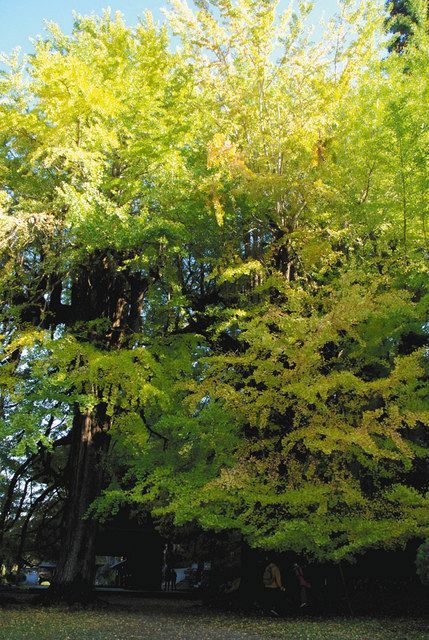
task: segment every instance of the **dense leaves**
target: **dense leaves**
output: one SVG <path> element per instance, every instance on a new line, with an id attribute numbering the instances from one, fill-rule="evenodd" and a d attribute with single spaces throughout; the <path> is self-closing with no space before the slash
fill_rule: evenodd
<path id="1" fill-rule="evenodd" d="M 195 11 L 175 0 L 167 17 L 180 47 L 175 53 L 164 28 L 158 30 L 149 16 L 133 31 L 119 17 L 77 18 L 72 36 L 63 35 L 55 24 L 22 68 L 15 58 L 2 78 L 0 181 L 2 240 L 3 414 L 0 428 L 11 463 L 4 484 L 29 451 L 35 455 L 71 444 L 66 435 L 91 422 L 91 443 L 100 432 L 108 436 L 99 459 L 101 493 L 84 508 L 93 517 L 106 518 L 127 503 L 175 524 L 193 521 L 210 530 L 238 529 L 253 546 L 302 551 L 317 557 L 340 559 L 374 546 L 393 546 L 428 533 L 427 264 L 428 34 L 424 26 L 416 30 L 404 51 L 385 54 L 384 12 L 371 2 L 344 3 L 320 42 L 313 43 L 307 31 L 308 5 L 278 15 L 275 4 L 262 0 L 198 2 Z M 66 465 L 56 453 L 44 481 L 70 496 L 74 445 Z"/>

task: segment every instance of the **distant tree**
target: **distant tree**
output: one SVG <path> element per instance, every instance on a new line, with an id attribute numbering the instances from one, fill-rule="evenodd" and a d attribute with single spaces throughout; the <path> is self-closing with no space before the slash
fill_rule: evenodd
<path id="1" fill-rule="evenodd" d="M 415 32 L 417 25 L 421 23 L 422 14 L 429 12 L 429 3 L 425 0 L 394 0 L 391 2 L 387 2 L 386 6 L 391 17 L 388 22 L 389 30 L 392 34 L 396 34 L 396 36 L 389 46 L 389 50 L 400 52 L 404 49 L 412 36 Z"/>

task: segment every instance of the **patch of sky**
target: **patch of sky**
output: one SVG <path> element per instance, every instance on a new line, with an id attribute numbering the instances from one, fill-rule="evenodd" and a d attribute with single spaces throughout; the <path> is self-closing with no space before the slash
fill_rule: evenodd
<path id="1" fill-rule="evenodd" d="M 57 23 L 66 33 L 70 33 L 73 25 L 73 12 L 83 15 L 96 14 L 100 15 L 105 8 L 110 8 L 113 14 L 117 11 L 122 13 L 127 24 L 132 25 L 137 24 L 139 17 L 143 15 L 145 11 L 151 11 L 157 21 L 164 22 L 163 9 L 168 8 L 167 0 L 116 0 L 112 1 L 104 0 L 58 0 L 54 4 L 49 0 L 0 0 L 0 51 L 10 54 L 16 47 L 20 47 L 23 53 L 31 53 L 33 48 L 32 39 L 45 33 L 45 21 Z M 316 0 L 310 19 L 311 23 L 315 25 L 315 37 L 321 34 L 320 21 L 334 15 L 338 9 L 337 0 Z M 279 10 L 285 10 L 289 5 L 288 0 L 279 0 Z M 298 5 L 298 0 L 291 3 L 295 9 Z"/>

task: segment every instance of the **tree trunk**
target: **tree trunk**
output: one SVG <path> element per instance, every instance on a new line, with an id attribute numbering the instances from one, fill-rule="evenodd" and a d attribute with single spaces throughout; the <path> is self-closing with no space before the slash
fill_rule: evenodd
<path id="1" fill-rule="evenodd" d="M 94 581 L 97 526 L 96 519 L 88 516 L 88 510 L 93 502 L 100 494 L 105 485 L 105 478 L 103 459 L 109 448 L 110 440 L 109 430 L 110 418 L 106 413 L 106 404 L 100 401 L 90 412 L 83 413 L 76 405 L 71 433 L 71 442 L 66 473 L 66 488 L 67 492 L 62 540 L 61 553 L 49 597 L 55 600 L 76 601 L 85 602 L 91 596 Z M 70 305 L 63 305 L 61 301 L 61 284 L 52 299 L 51 309 L 55 322 L 62 321 L 72 326 L 76 321 L 85 322 L 98 319 L 108 319 L 111 323 L 111 331 L 105 335 L 101 329 L 97 340 L 107 349 L 118 349 L 125 333 L 140 330 L 143 299 L 150 282 L 158 277 L 158 272 L 154 270 L 149 279 L 118 269 L 122 259 L 113 252 L 106 254 L 94 252 L 89 263 L 81 266 L 72 284 Z M 103 397 L 101 390 L 93 389 L 97 398 Z"/>
<path id="2" fill-rule="evenodd" d="M 95 546 L 97 530 L 97 520 L 87 516 L 88 510 L 95 498 L 99 496 L 104 483 L 103 458 L 109 447 L 110 437 L 108 432 L 109 422 L 104 403 L 99 403 L 92 412 L 83 413 L 76 407 L 73 422 L 71 444 L 66 472 L 68 492 L 61 549 L 61 553 L 50 592 L 49 599 L 85 602 L 90 598 L 93 588 L 95 569 Z"/>

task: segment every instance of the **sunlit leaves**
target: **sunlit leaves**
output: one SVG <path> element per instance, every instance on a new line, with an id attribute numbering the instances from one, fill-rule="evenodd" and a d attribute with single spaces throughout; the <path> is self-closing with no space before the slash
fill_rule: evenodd
<path id="1" fill-rule="evenodd" d="M 2 290 L 5 349 L 1 381 L 10 406 L 0 427 L 7 438 L 21 429 L 26 435 L 16 453 L 35 448 L 49 415 L 69 417 L 73 405 L 90 414 L 103 404 L 114 445 L 106 462 L 111 483 L 92 508 L 99 518 L 129 502 L 180 524 L 192 520 L 209 529 L 239 529 L 254 546 L 301 551 L 338 560 L 373 546 L 391 546 L 428 531 L 427 502 L 427 264 L 428 35 L 422 27 L 401 55 L 385 56 L 384 14 L 371 2 L 340 2 L 340 14 L 328 24 L 322 41 L 313 42 L 308 32 L 309 7 L 305 2 L 278 15 L 275 3 L 245 0 L 197 3 L 195 11 L 177 0 L 167 17 L 180 43 L 178 50 L 148 14 L 135 30 L 127 27 L 120 16 L 77 17 L 70 37 L 53 24 L 22 72 L 16 58 L 2 79 L 0 173 Z M 90 292 L 78 321 L 57 320 L 50 307 L 60 282 L 63 312 L 79 286 Z M 138 285 L 136 321 L 112 338 Z M 113 306 L 104 290 L 115 293 Z"/>

